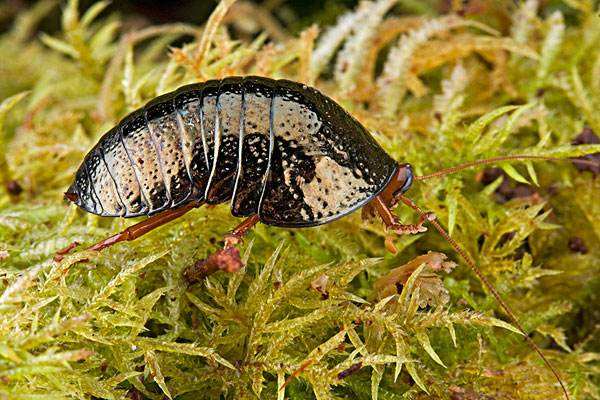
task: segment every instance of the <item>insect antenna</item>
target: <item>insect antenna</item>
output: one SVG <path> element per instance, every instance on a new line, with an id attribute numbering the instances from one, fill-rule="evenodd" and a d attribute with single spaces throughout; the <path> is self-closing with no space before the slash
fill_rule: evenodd
<path id="1" fill-rule="evenodd" d="M 600 167 L 600 163 L 589 160 L 566 158 L 562 158 L 534 155 L 509 155 L 505 156 L 501 156 L 478 160 L 443 169 L 433 173 L 413 177 L 415 181 L 427 180 L 433 178 L 447 175 L 455 173 L 459 171 L 481 165 L 492 164 L 505 161 L 520 160 L 534 160 L 557 161 L 567 161 L 582 165 L 587 165 L 595 167 Z"/>
<path id="2" fill-rule="evenodd" d="M 571 400 L 570 399 L 567 389 L 558 371 L 544 355 L 541 350 L 529 336 L 510 307 L 502 298 L 496 289 L 476 265 L 475 262 L 468 254 L 445 230 L 436 219 L 427 219 L 441 235 L 464 260 L 470 268 L 493 296 L 501 307 L 506 313 L 522 334 L 530 347 L 540 356 L 544 363 L 551 371 L 557 380 L 561 387 L 567 400 Z M 411 200 L 400 194 L 396 194 L 396 197 L 414 210 L 422 217 L 427 214 Z"/>

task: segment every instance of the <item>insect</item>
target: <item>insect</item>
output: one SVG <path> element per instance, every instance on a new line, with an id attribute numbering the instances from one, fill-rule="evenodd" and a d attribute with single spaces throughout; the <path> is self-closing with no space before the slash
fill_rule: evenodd
<path id="1" fill-rule="evenodd" d="M 232 215 L 247 218 L 225 238 L 225 247 L 197 265 L 202 275 L 221 269 L 235 270 L 242 266 L 236 244 L 257 223 L 290 228 L 311 227 L 330 222 L 362 208 L 364 216 L 379 216 L 388 229 L 401 235 L 426 231 L 425 222 L 431 223 L 465 260 L 487 287 L 555 375 L 568 395 L 558 374 L 523 330 L 515 315 L 477 268 L 473 260 L 445 231 L 431 213 L 424 212 L 404 195 L 413 182 L 444 175 L 477 165 L 516 159 L 552 159 L 539 156 L 508 156 L 476 161 L 423 176 L 414 176 L 410 164 L 399 164 L 386 153 L 363 126 L 335 102 L 315 89 L 296 82 L 251 76 L 229 78 L 188 85 L 153 100 L 145 106 L 129 115 L 104 135 L 85 158 L 64 196 L 86 211 L 106 217 L 150 217 L 95 245 L 91 249 L 100 250 L 121 241 L 134 239 L 153 229 L 170 221 L 201 205 L 229 202 Z M 399 222 L 391 210 L 401 200 L 420 214 L 419 223 L 406 225 Z"/>
<path id="2" fill-rule="evenodd" d="M 422 225 L 401 225 L 385 209 L 397 201 L 393 194 L 405 192 L 412 184 L 413 174 L 409 164 L 399 165 L 376 142 L 364 127 L 336 103 L 313 88 L 295 82 L 257 77 L 233 77 L 186 86 L 157 98 L 128 116 L 103 136 L 85 158 L 65 196 L 86 211 L 106 217 L 134 217 L 146 215 L 149 219 L 92 247 L 98 250 L 122 240 L 130 240 L 200 205 L 229 202 L 232 214 L 237 217 L 249 217 L 226 240 L 229 249 L 257 222 L 288 228 L 311 227 L 338 219 L 376 200 L 375 208 L 368 206 L 366 211 L 383 213 L 389 227 L 398 233 L 423 231 Z"/>

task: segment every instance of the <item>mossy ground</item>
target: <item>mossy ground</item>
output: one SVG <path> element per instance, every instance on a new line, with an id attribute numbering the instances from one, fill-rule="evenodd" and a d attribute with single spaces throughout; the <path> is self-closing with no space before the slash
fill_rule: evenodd
<path id="1" fill-rule="evenodd" d="M 125 227 L 132 221 L 97 218 L 66 204 L 61 198 L 84 154 L 119 119 L 151 98 L 187 83 L 231 75 L 254 74 L 309 82 L 337 100 L 372 131 L 381 145 L 396 159 L 414 164 L 417 175 L 495 155 L 528 154 L 569 157 L 600 152 L 600 145 L 570 145 L 584 127 L 600 133 L 600 22 L 596 3 L 590 0 L 504 2 L 425 2 L 381 0 L 363 3 L 329 28 L 313 26 L 294 36 L 271 22 L 268 11 L 231 0 L 222 2 L 204 27 L 176 24 L 127 30 L 103 1 L 84 11 L 74 0 L 63 6 L 62 32 L 53 36 L 35 33 L 37 24 L 58 2 L 43 0 L 16 18 L 12 30 L 0 36 L 0 178 L 0 399 L 123 398 L 234 399 L 369 399 L 554 399 L 562 397 L 555 379 L 519 335 L 510 330 L 499 307 L 436 232 L 393 238 L 398 254 L 386 251 L 386 233 L 378 221 L 363 222 L 358 213 L 318 229 L 288 230 L 258 226 L 241 248 L 248 266 L 235 274 L 218 273 L 189 288 L 181 271 L 220 247 L 219 239 L 237 223 L 225 206 L 200 209 L 134 242 L 117 245 L 100 254 L 78 250 L 57 263 L 51 259 L 56 251 L 74 241 L 90 244 Z M 444 178 L 418 182 L 408 194 L 422 208 L 433 211 L 496 286 L 549 359 L 558 367 L 574 399 L 599 399 L 598 294 L 600 290 L 600 181 L 589 171 L 577 171 L 569 161 L 501 164 L 504 174 L 469 170 Z M 434 252 L 399 270 L 401 293 L 393 294 L 381 279 L 391 270 L 431 251 L 442 252 L 459 264 L 455 269 Z M 395 210 L 405 222 L 417 218 L 409 208 Z"/>

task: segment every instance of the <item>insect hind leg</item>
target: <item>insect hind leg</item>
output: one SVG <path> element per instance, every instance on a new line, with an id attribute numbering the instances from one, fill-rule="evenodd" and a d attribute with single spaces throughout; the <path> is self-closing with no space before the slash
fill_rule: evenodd
<path id="1" fill-rule="evenodd" d="M 193 201 L 181 207 L 164 211 L 129 227 L 124 230 L 97 243 L 89 247 L 88 250 L 100 251 L 117 243 L 124 241 L 132 241 L 149 232 L 175 219 L 180 217 L 192 209 L 199 207 L 203 202 Z M 67 254 L 79 244 L 75 242 L 65 248 L 58 251 L 53 259 L 58 262 L 62 260 L 66 254 Z"/>
<path id="2" fill-rule="evenodd" d="M 123 241 L 132 241 L 157 228 L 175 219 L 180 217 L 192 209 L 198 207 L 203 203 L 197 202 L 190 202 L 183 206 L 175 209 L 170 209 L 162 212 L 129 227 L 123 231 L 99 242 L 90 247 L 89 250 L 93 250 L 100 251 L 117 243 Z"/>

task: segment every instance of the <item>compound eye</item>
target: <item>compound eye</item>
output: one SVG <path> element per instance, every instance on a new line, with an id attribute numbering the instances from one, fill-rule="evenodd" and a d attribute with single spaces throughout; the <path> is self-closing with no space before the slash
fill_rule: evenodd
<path id="1" fill-rule="evenodd" d="M 412 174 L 410 174 L 407 178 L 407 179 L 402 188 L 401 189 L 401 193 L 404 193 L 411 187 L 413 180 Z"/>
<path id="2" fill-rule="evenodd" d="M 392 194 L 393 197 L 400 195 L 404 193 L 409 189 L 412 184 L 413 180 L 413 175 L 412 168 L 410 164 L 400 164 L 398 170 L 396 184 L 403 186 L 396 186 Z"/>
<path id="3" fill-rule="evenodd" d="M 402 193 L 404 193 L 409 189 L 413 182 L 413 173 L 412 168 L 410 164 L 406 164 L 402 166 L 405 168 L 406 179 L 400 191 Z"/>

